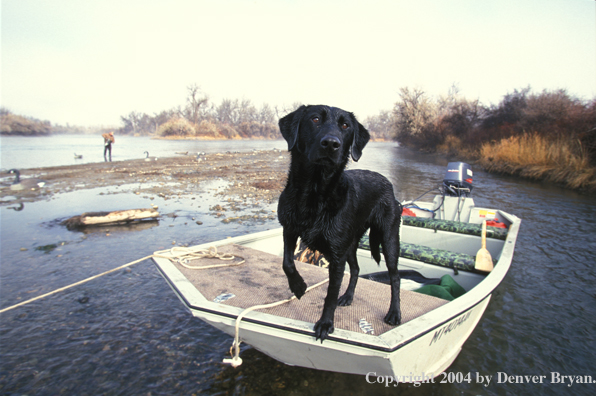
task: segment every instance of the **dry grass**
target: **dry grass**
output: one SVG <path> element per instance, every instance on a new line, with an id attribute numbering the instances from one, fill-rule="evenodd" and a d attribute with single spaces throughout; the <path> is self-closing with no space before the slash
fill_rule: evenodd
<path id="1" fill-rule="evenodd" d="M 547 138 L 534 133 L 522 136 L 516 136 L 496 142 L 486 143 L 481 147 L 479 163 L 488 171 L 511 174 L 537 180 L 544 180 L 563 184 L 574 189 L 596 190 L 596 168 L 590 166 L 588 157 L 578 141 L 560 138 Z"/>
<path id="2" fill-rule="evenodd" d="M 436 151 L 450 156 L 457 156 L 463 158 L 467 158 L 474 159 L 478 157 L 478 152 L 473 149 L 467 144 L 466 144 L 459 138 L 449 134 L 441 144 L 437 146 Z"/>

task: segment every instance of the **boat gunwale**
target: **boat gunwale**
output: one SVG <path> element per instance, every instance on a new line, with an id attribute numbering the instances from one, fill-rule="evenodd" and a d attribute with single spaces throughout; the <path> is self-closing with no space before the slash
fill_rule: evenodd
<path id="1" fill-rule="evenodd" d="M 518 217 L 499 210 L 497 211 L 511 222 L 510 228 L 495 269 L 473 288 L 461 297 L 382 334 L 377 336 L 373 336 L 340 329 L 336 329 L 335 334 L 330 334 L 327 340 L 383 352 L 394 352 L 411 343 L 471 310 L 488 298 L 500 284 L 509 270 L 521 221 Z M 197 291 L 202 298 L 200 303 L 214 306 L 198 306 L 191 302 L 164 270 L 159 261 L 170 264 L 174 270 L 179 271 L 169 260 L 154 258 L 157 267 L 172 288 L 189 309 L 235 320 L 244 309 L 215 303 L 207 300 Z M 288 319 L 288 323 L 296 323 L 296 326 L 282 325 L 275 323 L 273 319 L 279 317 L 256 311 L 248 314 L 242 321 L 249 323 L 291 332 L 314 338 L 314 331 L 305 329 L 305 324 L 312 329 L 313 324 L 293 319 Z M 281 228 L 250 234 L 199 245 L 195 248 L 226 245 L 233 243 L 246 244 L 278 235 L 282 232 Z M 186 279 L 181 273 L 181 277 Z"/>

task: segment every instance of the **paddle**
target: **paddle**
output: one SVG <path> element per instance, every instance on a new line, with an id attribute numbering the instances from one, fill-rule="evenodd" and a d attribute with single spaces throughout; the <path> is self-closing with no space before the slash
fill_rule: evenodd
<path id="1" fill-rule="evenodd" d="M 476 256 L 475 263 L 475 269 L 488 272 L 491 272 L 494 267 L 493 264 L 492 258 L 489 251 L 486 248 L 486 220 L 482 222 L 481 242 L 482 246 L 478 251 Z"/>

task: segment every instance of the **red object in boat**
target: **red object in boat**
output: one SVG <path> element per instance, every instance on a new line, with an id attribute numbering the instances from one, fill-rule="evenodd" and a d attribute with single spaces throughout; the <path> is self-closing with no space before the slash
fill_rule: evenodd
<path id="1" fill-rule="evenodd" d="M 408 208 L 403 208 L 402 216 L 409 216 L 416 217 L 416 215 L 413 211 Z"/>
<path id="2" fill-rule="evenodd" d="M 507 226 L 503 223 L 499 221 L 496 219 L 492 220 L 487 220 L 487 226 L 491 226 L 494 227 L 507 229 Z"/>

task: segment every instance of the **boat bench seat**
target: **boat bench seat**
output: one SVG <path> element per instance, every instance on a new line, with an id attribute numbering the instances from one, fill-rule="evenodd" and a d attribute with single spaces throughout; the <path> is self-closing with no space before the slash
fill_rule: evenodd
<path id="1" fill-rule="evenodd" d="M 400 244 L 400 257 L 420 261 L 426 263 L 445 267 L 452 268 L 456 274 L 459 270 L 471 272 L 479 272 L 475 267 L 475 257 L 467 254 L 432 248 L 427 246 L 413 244 L 402 242 Z M 359 249 L 370 250 L 369 238 L 366 234 L 360 241 L 359 245 Z"/>
<path id="2" fill-rule="evenodd" d="M 436 231 L 445 231 L 477 236 L 481 236 L 482 225 L 448 220 L 426 218 L 410 216 L 403 216 L 402 218 L 404 226 L 411 226 L 432 229 Z M 508 229 L 502 228 L 487 226 L 487 238 L 506 240 Z"/>

